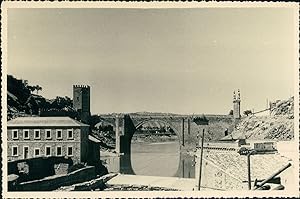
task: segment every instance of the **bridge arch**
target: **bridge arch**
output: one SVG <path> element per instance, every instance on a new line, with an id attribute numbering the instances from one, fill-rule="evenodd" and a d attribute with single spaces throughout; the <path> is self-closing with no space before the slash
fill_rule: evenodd
<path id="1" fill-rule="evenodd" d="M 148 118 L 144 120 L 139 122 L 139 123 L 135 125 L 136 131 L 132 133 L 134 134 L 139 128 L 145 124 L 149 123 L 150 122 L 160 122 L 168 126 L 172 129 L 174 130 L 174 132 L 178 137 L 179 139 L 180 133 L 179 129 L 178 129 L 170 122 L 165 119 L 159 118 L 149 118 L 148 120 Z"/>
<path id="2" fill-rule="evenodd" d="M 134 142 L 134 135 L 137 135 L 137 133 L 142 126 L 148 126 L 147 124 L 149 124 L 149 126 L 156 127 L 160 128 L 161 127 L 168 127 L 174 131 L 169 135 L 177 136 L 171 141 L 175 141 L 175 142 L 179 149 L 181 145 L 180 134 L 180 126 L 173 123 L 167 118 L 148 117 L 146 118 L 139 118 L 139 120 L 135 120 L 135 118 L 131 118 L 132 121 L 135 128 L 130 132 L 127 132 L 128 137 L 127 141 L 128 145 L 128 153 L 125 152 L 124 156 L 130 157 L 127 159 L 131 162 L 128 164 L 126 164 L 131 166 L 131 169 L 126 169 L 132 171 L 130 174 L 142 171 L 138 169 L 140 167 L 135 167 L 135 164 L 138 163 L 139 158 L 136 158 L 137 156 L 131 154 L 132 146 Z M 178 160 L 177 164 L 178 166 L 177 170 L 179 170 L 179 162 L 180 164 L 179 155 L 179 150 L 178 152 Z M 176 175 L 179 171 L 175 171 Z M 154 135 L 150 132 L 149 135 Z M 170 134 L 167 131 L 166 134 Z M 144 133 L 146 135 L 149 133 Z M 177 161 L 177 158 L 176 160 L 173 161 Z M 162 134 L 164 134 L 163 131 Z M 148 151 L 148 146 L 147 149 Z"/>

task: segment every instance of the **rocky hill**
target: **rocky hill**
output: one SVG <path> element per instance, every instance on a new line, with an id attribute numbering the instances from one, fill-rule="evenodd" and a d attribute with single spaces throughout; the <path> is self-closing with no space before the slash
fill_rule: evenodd
<path id="1" fill-rule="evenodd" d="M 261 139 L 284 140 L 290 140 L 294 138 L 294 120 L 293 122 L 294 114 L 294 96 L 286 100 L 277 100 L 276 102 L 272 103 L 270 108 L 269 115 L 262 116 L 252 115 L 242 118 L 232 133 L 221 140 L 228 139 L 232 139 L 230 138 L 236 139 L 240 138 L 253 139 Z"/>
<path id="2" fill-rule="evenodd" d="M 270 115 L 273 116 L 286 116 L 290 119 L 293 119 L 294 117 L 294 97 L 292 97 L 286 100 L 277 100 L 276 102 L 272 103 L 271 104 L 271 111 Z"/>

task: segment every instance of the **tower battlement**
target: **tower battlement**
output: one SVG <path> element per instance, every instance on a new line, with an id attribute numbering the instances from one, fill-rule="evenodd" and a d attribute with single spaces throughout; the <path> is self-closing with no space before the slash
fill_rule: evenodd
<path id="1" fill-rule="evenodd" d="M 73 88 L 86 88 L 90 89 L 90 86 L 86 85 L 73 85 Z"/>

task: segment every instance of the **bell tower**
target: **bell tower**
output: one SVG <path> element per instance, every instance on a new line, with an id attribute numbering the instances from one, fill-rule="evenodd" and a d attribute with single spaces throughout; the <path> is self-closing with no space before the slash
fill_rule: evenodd
<path id="1" fill-rule="evenodd" d="M 240 101 L 241 103 L 240 96 L 240 91 L 238 88 L 237 96 L 235 91 L 234 90 L 233 95 L 233 115 L 234 119 L 239 119 L 241 118 L 240 109 Z"/>

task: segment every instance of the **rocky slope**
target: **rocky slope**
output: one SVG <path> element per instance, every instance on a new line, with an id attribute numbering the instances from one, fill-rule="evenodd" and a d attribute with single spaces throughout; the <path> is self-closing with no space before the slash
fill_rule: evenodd
<path id="1" fill-rule="evenodd" d="M 240 138 L 253 139 L 261 139 L 284 140 L 290 140 L 294 138 L 294 120 L 293 122 L 294 114 L 294 97 L 292 97 L 287 100 L 278 100 L 271 104 L 271 109 L 269 115 L 263 116 L 251 115 L 247 117 L 241 119 L 234 131 L 229 135 L 222 139 L 229 139 L 231 138 L 236 139 Z"/>
<path id="2" fill-rule="evenodd" d="M 292 97 L 286 100 L 277 100 L 276 102 L 272 103 L 271 104 L 271 116 L 287 116 L 289 120 L 294 118 L 294 97 Z"/>

